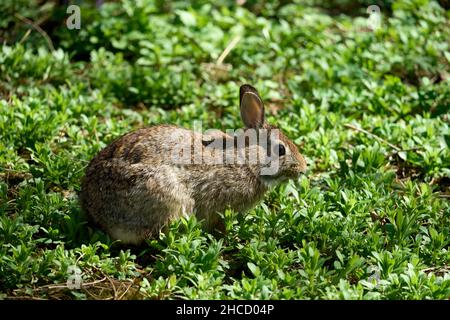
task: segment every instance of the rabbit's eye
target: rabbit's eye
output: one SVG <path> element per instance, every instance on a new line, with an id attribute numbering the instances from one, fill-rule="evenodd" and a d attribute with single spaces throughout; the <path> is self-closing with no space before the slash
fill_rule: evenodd
<path id="1" fill-rule="evenodd" d="M 278 144 L 278 156 L 282 156 L 286 154 L 286 150 L 283 144 Z"/>

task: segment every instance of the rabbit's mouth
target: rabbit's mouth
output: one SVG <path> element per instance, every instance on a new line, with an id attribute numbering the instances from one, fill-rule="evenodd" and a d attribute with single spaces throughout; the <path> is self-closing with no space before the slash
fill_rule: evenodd
<path id="1" fill-rule="evenodd" d="M 296 179 L 305 174 L 306 172 L 306 168 L 299 165 L 293 165 L 282 173 L 288 179 Z"/>

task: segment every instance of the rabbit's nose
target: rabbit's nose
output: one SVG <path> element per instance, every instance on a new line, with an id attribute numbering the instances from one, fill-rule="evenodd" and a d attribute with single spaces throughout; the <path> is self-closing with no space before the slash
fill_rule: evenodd
<path id="1" fill-rule="evenodd" d="M 299 170 L 302 174 L 306 174 L 307 170 L 307 165 L 306 161 L 303 156 L 299 155 L 300 157 L 299 156 L 297 167 L 298 165 L 298 172 Z"/>
<path id="2" fill-rule="evenodd" d="M 307 166 L 305 165 L 299 165 L 298 168 L 299 166 L 298 170 L 301 174 L 305 175 L 307 171 Z"/>

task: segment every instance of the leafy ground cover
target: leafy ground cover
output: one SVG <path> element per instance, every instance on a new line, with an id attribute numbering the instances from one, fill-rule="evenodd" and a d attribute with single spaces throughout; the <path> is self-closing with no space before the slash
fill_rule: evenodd
<path id="1" fill-rule="evenodd" d="M 81 30 L 65 28 L 66 5 L 51 2 L 6 0 L 0 4 L 0 166 L 0 298 L 109 299 L 449 299 L 450 295 L 450 150 L 449 110 L 450 102 L 450 14 L 446 1 L 411 0 L 379 1 L 383 24 L 375 31 L 368 28 L 366 8 L 371 1 L 239 1 L 196 2 L 147 0 L 106 2 L 99 9 L 85 1 L 81 7 Z M 78 204 L 77 194 L 87 162 L 109 142 L 132 129 L 167 122 L 191 128 L 194 120 L 201 120 L 204 127 L 240 128 L 237 91 L 242 82 L 254 83 L 265 100 L 270 122 L 278 124 L 299 146 L 309 165 L 308 176 L 273 189 L 259 206 L 244 216 L 225 211 L 227 234 L 221 238 L 202 232 L 200 222 L 193 219 L 172 223 L 170 231 L 140 248 L 126 247 L 111 241 L 104 233 L 88 224 Z M 232 40 L 239 41 L 221 64 L 219 58 Z M 75 274 L 82 277 L 81 289 L 69 289 Z"/>

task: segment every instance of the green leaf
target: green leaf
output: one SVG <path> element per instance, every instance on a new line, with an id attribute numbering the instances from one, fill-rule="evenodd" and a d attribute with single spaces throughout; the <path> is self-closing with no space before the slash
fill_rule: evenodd
<path id="1" fill-rule="evenodd" d="M 176 10 L 175 13 L 177 14 L 184 25 L 189 27 L 190 26 L 195 26 L 196 24 L 196 18 L 194 14 L 188 11 L 178 10 Z"/>
<path id="2" fill-rule="evenodd" d="M 258 277 L 261 273 L 259 267 L 254 264 L 250 262 L 248 262 L 247 265 L 249 269 L 255 277 Z"/>
<path id="3" fill-rule="evenodd" d="M 450 52 L 446 51 L 444 51 L 444 55 L 449 63 L 450 63 Z"/>

